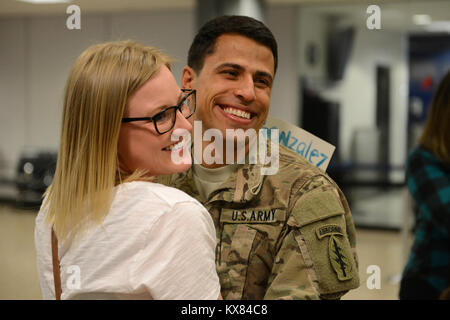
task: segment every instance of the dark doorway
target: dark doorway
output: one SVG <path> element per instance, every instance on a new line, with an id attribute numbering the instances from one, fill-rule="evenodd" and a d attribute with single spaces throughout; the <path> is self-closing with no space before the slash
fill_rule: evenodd
<path id="1" fill-rule="evenodd" d="M 388 181 L 389 165 L 389 155 L 390 125 L 390 71 L 389 67 L 383 66 L 377 66 L 376 73 L 376 126 L 380 133 L 379 158 L 378 160 L 380 165 L 381 181 Z"/>

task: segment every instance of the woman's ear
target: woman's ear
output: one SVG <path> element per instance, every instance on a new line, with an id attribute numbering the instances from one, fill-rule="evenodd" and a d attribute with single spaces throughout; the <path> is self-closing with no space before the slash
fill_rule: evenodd
<path id="1" fill-rule="evenodd" d="M 185 66 L 182 71 L 181 82 L 181 84 L 182 88 L 187 89 L 193 89 L 195 88 L 195 84 L 196 74 L 194 70 L 190 67 L 189 66 Z"/>

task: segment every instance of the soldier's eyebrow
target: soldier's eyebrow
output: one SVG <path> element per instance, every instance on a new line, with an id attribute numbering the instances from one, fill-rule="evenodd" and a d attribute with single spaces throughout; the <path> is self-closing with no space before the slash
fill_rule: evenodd
<path id="1" fill-rule="evenodd" d="M 244 68 L 238 64 L 232 63 L 223 63 L 216 67 L 216 70 L 218 70 L 226 68 L 232 68 L 243 72 Z"/>
<path id="2" fill-rule="evenodd" d="M 216 67 L 216 70 L 219 70 L 225 68 L 232 68 L 238 71 L 242 71 L 246 69 L 245 68 L 238 64 L 232 63 L 224 63 Z M 258 71 L 254 74 L 259 77 L 265 77 L 269 79 L 272 84 L 273 81 L 273 76 L 269 73 L 265 71 Z"/>

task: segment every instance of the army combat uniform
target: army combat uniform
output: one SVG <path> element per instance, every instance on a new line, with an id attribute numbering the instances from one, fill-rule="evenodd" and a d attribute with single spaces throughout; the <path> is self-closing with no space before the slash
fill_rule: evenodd
<path id="1" fill-rule="evenodd" d="M 358 267 L 355 246 L 355 228 L 347 202 L 342 192 L 326 174 L 292 151 L 279 145 L 279 169 L 276 175 L 261 175 L 261 165 L 242 165 L 218 188 L 210 193 L 206 202 L 201 200 L 193 178 L 192 167 L 189 171 L 165 177 L 161 182 L 184 191 L 198 200 L 208 209 L 214 221 L 217 236 L 216 259 L 216 267 L 220 280 L 223 299 L 338 299 L 349 290 L 359 287 Z"/>

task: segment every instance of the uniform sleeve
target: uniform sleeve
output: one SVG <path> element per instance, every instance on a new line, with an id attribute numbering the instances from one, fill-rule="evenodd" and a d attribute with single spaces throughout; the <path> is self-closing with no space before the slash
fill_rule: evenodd
<path id="1" fill-rule="evenodd" d="M 304 186 L 292 209 L 287 224 L 287 228 L 281 240 L 280 247 L 277 253 L 265 298 L 270 299 L 338 299 L 349 290 L 359 287 L 358 267 L 355 246 L 355 231 L 349 208 L 344 196 L 336 186 L 329 182 L 327 178 L 320 176 Z"/>
<path id="2" fill-rule="evenodd" d="M 219 280 L 215 268 L 215 250 L 216 242 L 214 225 L 208 212 L 199 204 L 191 202 L 180 202 L 162 216 L 149 232 L 146 244 L 139 254 L 134 264 L 135 266 L 131 274 L 131 282 L 134 290 L 146 290 L 156 299 L 175 300 L 179 299 L 188 300 L 215 299 L 219 296 L 220 288 Z"/>

